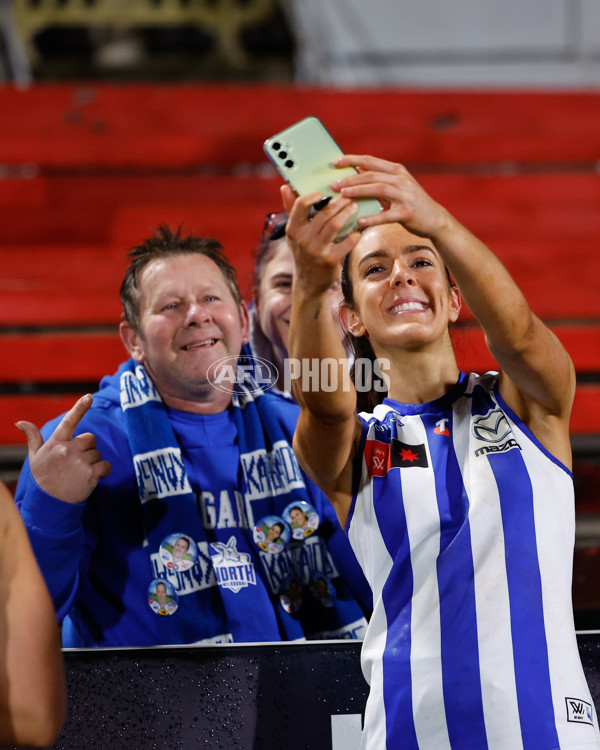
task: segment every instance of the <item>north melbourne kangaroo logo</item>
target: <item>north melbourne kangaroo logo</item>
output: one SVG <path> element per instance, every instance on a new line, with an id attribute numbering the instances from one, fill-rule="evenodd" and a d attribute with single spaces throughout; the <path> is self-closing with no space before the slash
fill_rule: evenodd
<path id="1" fill-rule="evenodd" d="M 251 560 L 251 554 L 237 551 L 237 539 L 232 535 L 226 545 L 221 542 L 211 543 L 211 547 L 216 551 L 217 555 L 211 555 L 216 578 L 219 585 L 236 593 L 249 585 L 256 585 L 256 575 L 254 565 Z"/>

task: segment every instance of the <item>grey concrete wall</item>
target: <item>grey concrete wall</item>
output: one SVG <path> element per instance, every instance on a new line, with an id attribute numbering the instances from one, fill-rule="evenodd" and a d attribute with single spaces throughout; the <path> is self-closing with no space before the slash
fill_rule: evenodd
<path id="1" fill-rule="evenodd" d="M 600 0 L 282 0 L 297 35 L 297 79 L 302 82 L 347 86 L 366 85 L 438 86 L 546 87 L 553 88 L 600 87 Z"/>

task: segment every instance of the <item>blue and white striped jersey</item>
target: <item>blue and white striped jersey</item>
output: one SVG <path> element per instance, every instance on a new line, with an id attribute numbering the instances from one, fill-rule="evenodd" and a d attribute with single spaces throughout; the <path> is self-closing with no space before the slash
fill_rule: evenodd
<path id="1" fill-rule="evenodd" d="M 361 415 L 363 431 L 355 491 L 347 528 L 351 544 L 373 590 L 374 610 L 362 651 L 363 672 L 371 687 L 367 705 L 362 747 L 369 750 L 585 750 L 600 748 L 597 717 L 580 661 L 572 618 L 571 585 L 575 519 L 572 474 L 545 449 L 498 395 L 496 373 L 464 376 L 447 395 L 429 404 L 405 405 L 388 399 L 370 415 Z"/>

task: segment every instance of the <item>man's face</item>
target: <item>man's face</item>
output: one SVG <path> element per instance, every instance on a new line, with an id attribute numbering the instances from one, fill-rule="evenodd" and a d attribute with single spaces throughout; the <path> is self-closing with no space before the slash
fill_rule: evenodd
<path id="1" fill-rule="evenodd" d="M 127 349 L 134 360 L 145 365 L 164 401 L 170 406 L 189 411 L 197 411 L 194 405 L 222 397 L 223 393 L 212 387 L 207 377 L 210 366 L 222 358 L 239 356 L 242 344 L 248 334 L 248 321 L 245 308 L 237 304 L 221 271 L 213 260 L 201 254 L 184 254 L 155 260 L 148 264 L 141 274 L 138 282 L 141 294 L 139 331 L 135 332 L 126 324 L 122 324 L 122 336 Z"/>

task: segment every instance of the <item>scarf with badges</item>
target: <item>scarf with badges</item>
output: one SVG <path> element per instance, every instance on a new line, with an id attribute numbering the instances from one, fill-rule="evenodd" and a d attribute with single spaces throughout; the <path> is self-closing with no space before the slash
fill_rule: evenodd
<path id="1" fill-rule="evenodd" d="M 237 430 L 240 459 L 238 471 L 239 501 L 245 504 L 247 518 L 254 519 L 252 528 L 204 528 L 194 494 L 189 482 L 183 458 L 165 406 L 144 366 L 129 360 L 119 368 L 120 397 L 133 458 L 144 522 L 144 544 L 151 554 L 159 549 L 164 571 L 148 584 L 148 604 L 158 614 L 194 620 L 211 618 L 211 609 L 224 609 L 228 628 L 234 641 L 268 641 L 299 639 L 329 630 L 334 631 L 358 619 L 361 614 L 356 602 L 337 602 L 334 588 L 328 576 L 337 575 L 326 550 L 311 557 L 310 570 L 307 574 L 304 540 L 298 541 L 299 530 L 293 522 L 301 509 L 309 521 L 303 534 L 316 536 L 310 542 L 326 546 L 318 537 L 315 520 L 319 520 L 288 438 L 263 395 L 247 373 L 240 373 L 233 392 L 232 413 Z M 206 582 L 212 592 L 212 604 L 198 604 L 199 596 L 187 596 L 181 580 L 192 571 L 200 555 L 205 562 L 209 554 L 212 565 L 208 567 L 215 579 Z M 274 587 L 273 578 L 266 573 L 280 551 L 295 546 L 294 554 L 285 554 L 288 576 Z M 309 587 L 321 607 L 305 607 Z M 198 640 L 190 628 L 189 641 Z M 327 627 L 334 613 L 335 627 Z M 165 628 L 172 617 L 163 617 Z"/>

